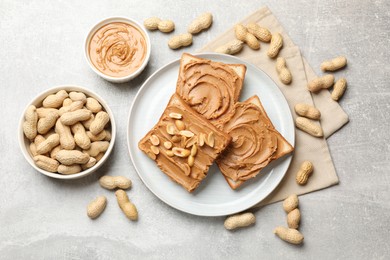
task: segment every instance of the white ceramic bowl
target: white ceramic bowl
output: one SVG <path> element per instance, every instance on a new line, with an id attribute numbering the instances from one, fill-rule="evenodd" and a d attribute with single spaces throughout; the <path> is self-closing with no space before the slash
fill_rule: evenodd
<path id="1" fill-rule="evenodd" d="M 105 101 L 99 96 L 90 90 L 78 86 L 72 85 L 64 85 L 51 88 L 41 93 L 32 100 L 24 110 L 19 123 L 18 136 L 19 144 L 22 152 L 25 158 L 33 168 L 42 174 L 53 178 L 62 179 L 77 179 L 88 175 L 94 172 L 101 167 L 108 158 L 113 148 L 115 142 L 116 136 L 116 126 L 113 114 Z M 44 98 L 51 94 L 55 93 L 63 89 L 69 92 L 72 91 L 79 91 L 84 93 L 88 96 L 94 98 L 100 102 L 104 109 L 109 115 L 110 118 L 111 132 L 112 137 L 108 148 L 104 155 L 99 162 L 92 167 L 79 173 L 75 174 L 68 175 L 64 175 L 57 173 L 52 173 L 44 170 L 36 166 L 32 157 L 29 150 L 30 141 L 24 136 L 23 129 L 24 116 L 28 107 L 31 105 L 36 105 L 34 106 L 40 107 Z"/>
<path id="2" fill-rule="evenodd" d="M 116 83 L 120 83 L 127 82 L 138 76 L 144 69 L 149 61 L 151 50 L 151 45 L 149 36 L 147 32 L 142 25 L 132 19 L 123 17 L 111 17 L 103 20 L 98 23 L 94 26 L 92 28 L 89 32 L 86 38 L 84 46 L 84 51 L 86 60 L 90 67 L 96 74 L 110 82 Z M 95 33 L 100 28 L 105 25 L 114 22 L 121 22 L 129 24 L 137 28 L 144 36 L 146 41 L 147 49 L 147 53 L 145 59 L 142 64 L 137 70 L 130 74 L 126 76 L 120 77 L 115 77 L 109 76 L 99 71 L 92 63 L 90 59 L 89 52 L 89 45 L 91 38 Z"/>

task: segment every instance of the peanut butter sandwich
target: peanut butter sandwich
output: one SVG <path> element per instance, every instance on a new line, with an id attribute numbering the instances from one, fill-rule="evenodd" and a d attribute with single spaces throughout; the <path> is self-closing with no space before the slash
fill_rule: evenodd
<path id="1" fill-rule="evenodd" d="M 222 128 L 222 122 L 226 120 L 227 116 L 233 109 L 235 104 L 238 100 L 241 92 L 246 71 L 246 66 L 241 64 L 226 64 L 221 62 L 217 62 L 197 57 L 184 53 L 180 62 L 180 69 L 177 84 L 176 91 L 184 101 L 196 111 L 203 116 L 218 128 Z"/>
<path id="2" fill-rule="evenodd" d="M 236 189 L 249 179 L 256 177 L 264 167 L 265 167 L 272 161 L 292 152 L 294 148 L 287 141 L 274 127 L 266 112 L 261 104 L 260 100 L 257 96 L 253 96 L 244 102 L 238 102 L 234 107 L 234 111 L 230 113 L 229 117 L 224 123 L 223 130 L 232 137 L 232 141 L 220 157 L 216 161 L 227 182 L 232 189 Z"/>
<path id="3" fill-rule="evenodd" d="M 228 145 L 231 140 L 230 136 L 218 129 L 204 118 L 197 113 L 175 93 L 171 98 L 165 110 L 157 123 L 138 144 L 139 148 L 158 164 L 156 165 L 174 181 L 183 186 L 187 191 L 192 192 L 199 186 L 202 180 L 206 177 L 210 166 L 214 161 Z"/>

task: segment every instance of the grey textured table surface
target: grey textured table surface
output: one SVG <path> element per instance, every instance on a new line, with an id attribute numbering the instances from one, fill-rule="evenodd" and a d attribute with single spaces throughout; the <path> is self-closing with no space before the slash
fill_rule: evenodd
<path id="1" fill-rule="evenodd" d="M 114 259 L 147 258 L 177 259 L 219 258 L 270 259 L 274 258 L 311 259 L 388 259 L 390 255 L 390 134 L 390 67 L 389 63 L 390 27 L 390 1 L 363 1 L 160 1 L 25 1 L 1 0 L 0 5 L 0 40 L 1 112 L 0 143 L 1 149 L 0 174 L 0 259 Z M 94 74 L 85 62 L 82 45 L 88 29 L 102 18 L 119 15 L 131 17 L 141 22 L 146 18 L 155 15 L 175 20 L 178 32 L 184 31 L 190 20 L 206 10 L 214 13 L 215 21 L 211 29 L 196 37 L 193 46 L 184 50 L 194 51 L 264 4 L 268 5 L 317 71 L 321 60 L 343 53 L 349 58 L 349 68 L 341 72 L 348 79 L 349 88 L 340 103 L 350 117 L 350 123 L 328 140 L 329 146 L 340 181 L 339 185 L 301 197 L 302 222 L 301 230 L 305 236 L 305 244 L 299 247 L 289 245 L 274 237 L 273 228 L 285 222 L 285 215 L 279 202 L 256 211 L 256 226 L 234 232 L 225 231 L 222 218 L 208 218 L 192 216 L 178 211 L 164 204 L 147 189 L 138 177 L 129 158 L 126 145 L 126 118 L 134 96 L 144 80 L 161 66 L 180 56 L 181 52 L 168 49 L 166 45 L 168 37 L 158 32 L 150 34 L 153 47 L 151 61 L 140 77 L 130 83 L 118 85 L 108 83 Z M 75 84 L 88 87 L 104 97 L 114 111 L 118 128 L 117 142 L 110 161 L 96 174 L 77 181 L 58 181 L 41 175 L 30 167 L 21 154 L 16 137 L 18 121 L 25 106 L 36 94 L 50 87 L 64 84 Z M 141 219 L 136 223 L 128 221 L 117 206 L 113 192 L 103 190 L 96 180 L 104 174 L 129 176 L 135 185 L 129 193 L 139 210 Z M 86 215 L 86 204 L 98 194 L 106 195 L 110 203 L 101 217 L 92 222 Z"/>

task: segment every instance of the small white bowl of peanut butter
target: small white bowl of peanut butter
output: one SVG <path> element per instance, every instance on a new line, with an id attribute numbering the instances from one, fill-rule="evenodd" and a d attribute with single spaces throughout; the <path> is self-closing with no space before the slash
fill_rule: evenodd
<path id="1" fill-rule="evenodd" d="M 130 18 L 120 17 L 112 17 L 103 20 L 96 24 L 89 32 L 85 41 L 85 54 L 87 62 L 93 71 L 100 76 L 110 82 L 119 83 L 128 82 L 140 74 L 144 69 L 149 61 L 151 50 L 151 46 L 149 37 L 143 26 Z"/>

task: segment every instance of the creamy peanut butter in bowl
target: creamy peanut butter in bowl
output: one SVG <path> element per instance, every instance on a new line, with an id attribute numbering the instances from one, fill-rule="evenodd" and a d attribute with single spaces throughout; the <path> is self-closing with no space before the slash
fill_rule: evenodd
<path id="1" fill-rule="evenodd" d="M 93 71 L 106 80 L 116 83 L 121 83 L 129 81 L 139 75 L 146 66 L 149 60 L 151 49 L 150 39 L 147 33 L 143 27 L 135 21 L 131 19 L 122 17 L 113 17 L 105 19 L 94 26 L 89 33 L 85 42 L 85 53 L 87 61 Z"/>

